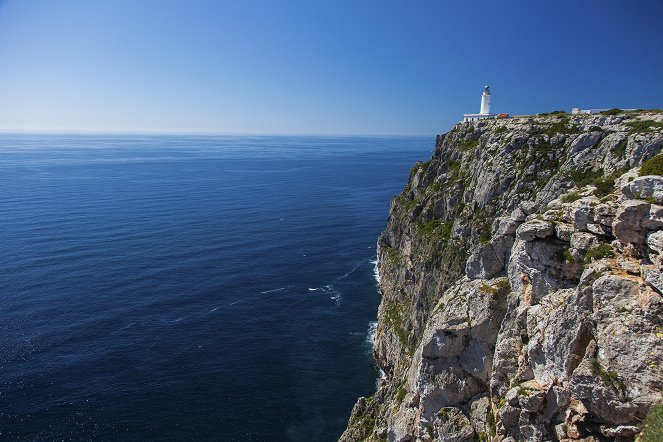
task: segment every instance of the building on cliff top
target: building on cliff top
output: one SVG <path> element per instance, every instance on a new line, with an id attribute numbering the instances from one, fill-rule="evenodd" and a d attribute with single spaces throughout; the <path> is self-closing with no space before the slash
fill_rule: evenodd
<path id="1" fill-rule="evenodd" d="M 468 122 L 475 121 L 483 119 L 490 119 L 498 117 L 498 115 L 490 113 L 490 101 L 491 95 L 490 90 L 488 84 L 484 88 L 481 99 L 480 113 L 476 114 L 463 114 L 463 122 Z M 501 117 L 509 115 L 499 114 Z"/>

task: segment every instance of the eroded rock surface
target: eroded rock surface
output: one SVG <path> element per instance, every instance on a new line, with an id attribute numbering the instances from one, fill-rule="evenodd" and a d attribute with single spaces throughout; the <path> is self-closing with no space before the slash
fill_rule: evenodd
<path id="1" fill-rule="evenodd" d="M 634 440 L 640 431 L 640 423 L 651 406 L 663 400 L 663 178 L 659 175 L 638 176 L 639 165 L 661 152 L 663 136 L 659 128 L 636 134 L 628 123 L 637 120 L 663 121 L 663 113 L 642 112 L 613 115 L 530 117 L 457 124 L 451 132 L 438 136 L 432 160 L 414 167 L 404 192 L 393 200 L 388 225 L 378 241 L 379 276 L 382 295 L 374 350 L 376 361 L 385 373 L 374 396 L 359 399 L 341 440 L 464 441 Z"/>

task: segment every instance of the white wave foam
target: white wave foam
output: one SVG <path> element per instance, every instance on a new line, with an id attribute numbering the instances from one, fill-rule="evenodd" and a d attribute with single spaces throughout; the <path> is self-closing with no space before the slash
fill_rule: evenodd
<path id="1" fill-rule="evenodd" d="M 265 294 L 275 292 L 281 291 L 286 289 L 286 287 L 283 287 L 279 288 L 263 291 L 259 292 L 262 294 Z"/>
<path id="2" fill-rule="evenodd" d="M 370 354 L 373 353 L 373 348 L 375 345 L 375 332 L 378 328 L 378 324 L 375 320 L 368 323 L 368 329 L 366 332 L 366 338 L 364 338 L 364 344 L 366 347 L 366 352 Z"/>
<path id="3" fill-rule="evenodd" d="M 214 312 L 220 308 L 218 306 L 210 310 L 210 314 L 212 312 Z"/>
<path id="4" fill-rule="evenodd" d="M 320 290 L 319 288 L 308 288 L 308 291 L 315 291 Z"/>
<path id="5" fill-rule="evenodd" d="M 371 263 L 374 264 L 373 274 L 377 284 L 378 284 L 379 287 L 380 279 L 378 263 L 377 259 L 373 260 L 372 259 Z"/>

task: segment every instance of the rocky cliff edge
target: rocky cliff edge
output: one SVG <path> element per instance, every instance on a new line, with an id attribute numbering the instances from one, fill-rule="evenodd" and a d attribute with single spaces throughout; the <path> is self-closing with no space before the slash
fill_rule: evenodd
<path id="1" fill-rule="evenodd" d="M 378 266 L 382 296 L 374 345 L 375 360 L 384 374 L 373 397 L 358 399 L 341 440 L 452 441 L 636 440 L 648 411 L 662 400 L 663 376 L 663 177 L 663 113 L 657 111 L 611 112 L 599 116 L 558 114 L 456 124 L 451 131 L 438 137 L 431 161 L 414 166 L 404 191 L 392 200 L 388 224 L 378 241 Z"/>

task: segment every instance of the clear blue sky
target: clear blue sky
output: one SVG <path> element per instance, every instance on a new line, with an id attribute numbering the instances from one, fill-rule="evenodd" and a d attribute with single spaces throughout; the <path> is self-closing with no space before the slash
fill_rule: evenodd
<path id="1" fill-rule="evenodd" d="M 663 1 L 591 0 L 529 1 L 351 0 L 0 0 L 0 130 L 329 134 L 434 134 L 448 130 L 464 112 L 477 112 L 484 83 L 492 85 L 492 111 L 524 114 L 579 107 L 663 108 Z"/>

